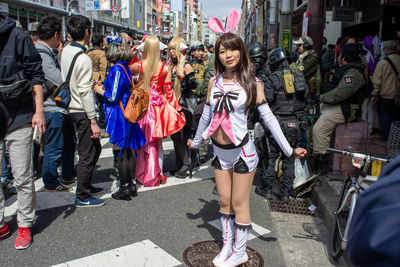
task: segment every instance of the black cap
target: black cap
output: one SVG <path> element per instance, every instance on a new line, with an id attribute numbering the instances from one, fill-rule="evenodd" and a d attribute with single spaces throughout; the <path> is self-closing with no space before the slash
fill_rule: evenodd
<path id="1" fill-rule="evenodd" d="M 351 44 L 346 44 L 341 50 L 341 54 L 345 55 L 348 58 L 352 61 L 359 61 L 361 60 L 359 54 L 360 56 L 360 53 L 358 47 L 354 44 L 349 43 Z"/>

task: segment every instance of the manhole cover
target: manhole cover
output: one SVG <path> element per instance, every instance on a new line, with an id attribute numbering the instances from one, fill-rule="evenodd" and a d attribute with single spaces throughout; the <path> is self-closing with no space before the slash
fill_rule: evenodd
<path id="1" fill-rule="evenodd" d="M 290 199 L 288 203 L 285 203 L 277 199 L 273 199 L 268 201 L 270 209 L 270 211 L 297 214 L 309 214 L 309 212 L 308 208 L 311 204 L 310 200 L 306 199 Z"/>
<path id="2" fill-rule="evenodd" d="M 212 262 L 215 256 L 219 253 L 220 249 L 220 243 L 211 240 L 209 241 L 204 241 L 193 244 L 186 248 L 182 255 L 183 260 L 187 266 L 192 267 L 212 267 L 214 266 Z M 264 262 L 262 256 L 256 251 L 252 247 L 247 246 L 246 251 L 249 257 L 248 262 L 243 266 L 250 267 L 264 267 Z"/>

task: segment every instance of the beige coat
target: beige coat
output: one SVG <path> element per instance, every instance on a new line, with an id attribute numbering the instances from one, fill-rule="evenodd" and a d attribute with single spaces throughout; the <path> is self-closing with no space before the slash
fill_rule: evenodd
<path id="1" fill-rule="evenodd" d="M 106 77 L 107 65 L 107 61 L 105 51 L 99 48 L 92 50 L 88 52 L 88 55 L 92 61 L 93 71 L 93 80 L 102 83 L 104 83 Z"/>
<path id="2" fill-rule="evenodd" d="M 378 62 L 378 63 L 373 76 L 372 80 L 374 87 L 372 94 L 373 96 L 377 96 L 384 99 L 394 99 L 395 95 L 400 92 L 400 82 L 389 62 L 383 59 Z M 394 53 L 389 55 L 389 57 L 395 66 L 400 73 L 400 55 Z"/>

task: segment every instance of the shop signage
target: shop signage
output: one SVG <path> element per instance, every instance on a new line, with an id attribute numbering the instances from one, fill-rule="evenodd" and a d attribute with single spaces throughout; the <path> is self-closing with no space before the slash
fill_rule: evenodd
<path id="1" fill-rule="evenodd" d="M 286 50 L 290 52 L 291 40 L 291 32 L 290 28 L 282 28 L 282 40 L 283 48 Z"/>
<path id="2" fill-rule="evenodd" d="M 112 10 L 110 9 L 111 5 L 111 0 L 99 0 L 100 4 L 100 10 Z"/>
<path id="3" fill-rule="evenodd" d="M 128 0 L 121 0 L 121 18 L 124 19 L 128 19 L 129 17 L 130 5 L 130 1 Z"/>
<path id="4" fill-rule="evenodd" d="M 9 7 L 7 3 L 0 3 L 0 13 L 7 13 L 8 15 L 9 11 Z"/>
<path id="5" fill-rule="evenodd" d="M 354 8 L 348 7 L 334 7 L 333 10 L 333 21 L 354 21 L 354 12 L 355 14 Z"/>
<path id="6" fill-rule="evenodd" d="M 302 32 L 302 36 L 307 36 L 308 34 L 308 26 L 309 16 L 309 12 L 307 8 L 306 12 L 303 13 L 303 19 Z"/>

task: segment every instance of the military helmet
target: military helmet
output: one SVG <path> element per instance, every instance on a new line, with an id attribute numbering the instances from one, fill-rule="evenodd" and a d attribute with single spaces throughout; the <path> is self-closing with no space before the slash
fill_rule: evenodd
<path id="1" fill-rule="evenodd" d="M 276 64 L 286 59 L 285 51 L 281 48 L 277 48 L 272 50 L 270 55 L 269 58 L 269 64 L 272 65 Z"/>
<path id="2" fill-rule="evenodd" d="M 197 50 L 201 50 L 204 51 L 204 44 L 203 44 L 200 42 L 196 42 L 192 44 L 190 50 L 193 52 Z"/>
<path id="3" fill-rule="evenodd" d="M 250 58 L 254 59 L 259 57 L 264 58 L 266 59 L 268 56 L 267 54 L 267 50 L 262 46 L 258 44 L 256 44 L 250 48 L 249 53 Z"/>

